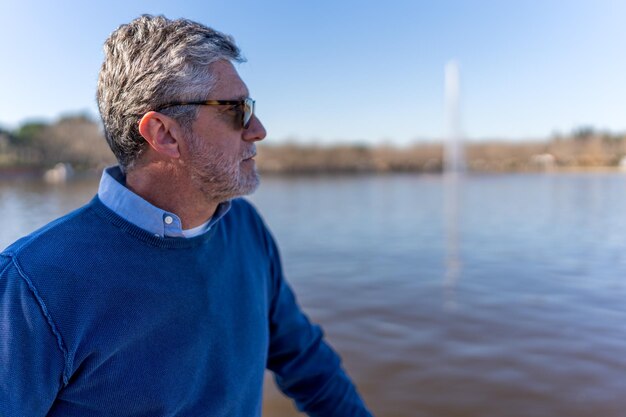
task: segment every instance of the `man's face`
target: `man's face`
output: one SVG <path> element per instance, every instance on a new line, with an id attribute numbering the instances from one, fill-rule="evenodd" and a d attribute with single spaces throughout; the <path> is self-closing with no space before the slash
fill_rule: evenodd
<path id="1" fill-rule="evenodd" d="M 247 129 L 241 126 L 241 109 L 226 106 L 199 106 L 198 115 L 192 127 L 191 136 L 187 142 L 188 154 L 187 158 L 193 183 L 212 201 L 222 201 L 253 192 L 259 184 L 259 178 L 253 158 L 256 154 L 255 142 L 266 137 L 266 132 L 259 119 L 253 116 Z M 248 90 L 233 66 L 229 61 L 219 61 L 211 65 L 211 70 L 216 78 L 216 83 L 208 99 L 221 100 L 238 100 L 249 96 Z"/>

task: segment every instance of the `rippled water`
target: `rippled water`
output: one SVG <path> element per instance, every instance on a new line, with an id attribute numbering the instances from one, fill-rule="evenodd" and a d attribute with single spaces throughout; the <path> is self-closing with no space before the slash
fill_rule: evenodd
<path id="1" fill-rule="evenodd" d="M 331 343 L 343 355 L 344 363 L 372 410 L 379 416 L 624 416 L 626 407 L 626 243 L 626 176 L 615 174 L 554 174 L 546 175 L 469 176 L 458 184 L 458 196 L 447 189 L 441 176 L 400 176 L 282 179 L 265 177 L 259 191 L 252 198 L 273 230 L 281 248 L 286 273 L 307 313 L 323 325 Z M 81 182 L 55 187 L 32 183 L 0 184 L 0 212 L 6 225 L 0 235 L 0 247 L 91 198 L 97 183 Z M 266 390 L 265 415 L 278 417 L 298 415 L 289 401 L 281 397 L 270 382 Z"/>

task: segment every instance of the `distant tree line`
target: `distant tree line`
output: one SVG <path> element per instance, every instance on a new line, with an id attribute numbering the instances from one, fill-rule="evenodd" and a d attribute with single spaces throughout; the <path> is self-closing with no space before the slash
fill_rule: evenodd
<path id="1" fill-rule="evenodd" d="M 626 134 L 618 134 L 596 130 L 591 127 L 581 127 L 566 135 L 556 134 L 545 140 L 510 141 L 496 140 L 467 141 L 464 146 L 465 163 L 468 170 L 476 172 L 503 172 L 534 171 L 550 169 L 589 169 L 613 167 L 626 163 Z M 267 172 L 301 174 L 318 173 L 365 172 L 442 172 L 444 165 L 444 145 L 440 142 L 421 142 L 406 146 L 379 145 L 375 146 L 359 145 L 346 145 L 326 146 L 304 145 L 294 143 L 268 146 L 259 146 L 259 166 L 261 170 Z"/>
<path id="2" fill-rule="evenodd" d="M 60 162 L 71 164 L 74 168 L 79 170 L 98 169 L 110 164 L 114 163 L 115 159 L 104 138 L 99 124 L 84 115 L 75 115 L 62 118 L 56 122 L 50 124 L 42 122 L 28 122 L 13 131 L 0 130 L 0 167 L 16 167 L 49 168 Z"/>
<path id="3" fill-rule="evenodd" d="M 403 146 L 382 145 L 370 146 L 361 144 L 324 146 L 308 145 L 293 143 L 273 144 L 269 141 L 259 144 L 257 161 L 260 170 L 267 173 L 288 174 L 408 172 L 439 172 L 443 170 L 444 148 L 442 143 L 429 142 Z M 527 171 L 554 168 L 574 169 L 618 166 L 626 155 L 626 135 L 599 131 L 589 127 L 581 127 L 566 135 L 557 134 L 543 141 L 505 141 L 501 140 L 473 141 L 466 144 L 464 150 L 467 168 L 472 171 L 487 172 Z M 70 164 L 77 170 L 99 170 L 108 165 L 114 164 L 115 160 L 104 138 L 100 124 L 86 115 L 74 115 L 62 118 L 54 123 L 28 122 L 12 131 L 0 128 L 0 171 L 13 168 L 42 169 L 49 168 L 60 162 Z"/>

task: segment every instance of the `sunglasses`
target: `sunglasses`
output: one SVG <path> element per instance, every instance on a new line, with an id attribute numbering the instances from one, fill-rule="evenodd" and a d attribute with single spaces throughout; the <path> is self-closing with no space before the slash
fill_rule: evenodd
<path id="1" fill-rule="evenodd" d="M 187 102 L 179 102 L 169 103 L 158 108 L 154 111 L 159 111 L 173 106 L 194 105 L 207 105 L 212 106 L 227 105 L 235 107 L 242 110 L 241 115 L 241 125 L 243 129 L 247 129 L 254 114 L 255 102 L 252 98 L 245 98 L 240 100 L 211 100 Z"/>

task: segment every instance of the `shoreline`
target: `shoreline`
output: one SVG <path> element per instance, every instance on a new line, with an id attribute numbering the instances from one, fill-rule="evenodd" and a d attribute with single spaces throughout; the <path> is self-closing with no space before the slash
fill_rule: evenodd
<path id="1" fill-rule="evenodd" d="M 373 176 L 404 175 L 427 176 L 444 176 L 445 172 L 438 170 L 427 171 L 413 170 L 361 170 L 357 169 L 327 170 L 320 169 L 295 170 L 266 170 L 259 168 L 259 175 L 272 178 L 303 178 L 326 177 L 350 177 Z M 574 174 L 626 174 L 626 168 L 617 166 L 597 166 L 593 167 L 577 166 L 553 167 L 542 169 L 527 169 L 509 170 L 493 169 L 476 170 L 468 169 L 462 173 L 467 176 L 486 175 L 529 175 Z M 42 167 L 0 167 L 0 182 L 19 181 L 43 181 L 47 169 Z M 89 180 L 96 180 L 100 178 L 102 170 L 78 170 L 65 182 L 73 182 Z"/>

